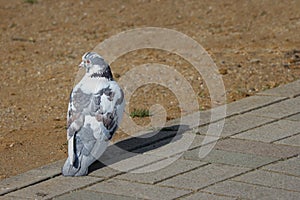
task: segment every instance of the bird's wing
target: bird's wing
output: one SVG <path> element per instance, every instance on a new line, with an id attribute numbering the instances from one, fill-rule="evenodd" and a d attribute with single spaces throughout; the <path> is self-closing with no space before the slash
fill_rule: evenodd
<path id="1" fill-rule="evenodd" d="M 111 81 L 106 85 L 107 86 L 100 89 L 94 94 L 92 103 L 91 104 L 91 110 L 92 110 L 96 120 L 100 123 L 101 130 L 101 134 L 104 134 L 106 137 L 109 141 L 117 129 L 121 120 L 123 114 L 124 104 L 124 96 L 123 92 L 116 82 L 112 81 Z"/>
<path id="2" fill-rule="evenodd" d="M 75 144 L 75 133 L 76 133 L 83 127 L 85 118 L 85 110 L 88 109 L 91 100 L 92 94 L 88 94 L 84 93 L 80 87 L 75 87 L 73 91 L 71 92 L 69 104 L 68 108 L 67 121 L 67 129 L 68 149 L 68 153 L 72 164 L 75 160 L 75 156 L 74 152 Z"/>

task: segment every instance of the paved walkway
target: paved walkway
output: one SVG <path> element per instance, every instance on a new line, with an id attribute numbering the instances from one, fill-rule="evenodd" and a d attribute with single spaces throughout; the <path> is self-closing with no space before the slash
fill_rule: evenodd
<path id="1" fill-rule="evenodd" d="M 212 111 L 200 112 L 200 125 L 196 127 L 191 123 L 184 124 L 179 128 L 177 120 L 152 137 L 132 138 L 110 146 L 101 160 L 109 166 L 98 163 L 92 166 L 90 174 L 86 177 L 72 178 L 61 177 L 60 172 L 63 160 L 4 180 L 0 182 L 0 199 L 124 199 L 253 199 L 300 199 L 300 80 L 281 87 L 265 91 L 254 96 L 227 105 L 227 112 L 224 129 L 220 137 L 215 134 L 213 129 L 208 129 Z M 185 145 L 192 140 L 193 141 L 188 150 L 184 151 Z M 210 124 L 219 126 L 222 119 L 215 119 L 215 123 Z M 209 152 L 203 159 L 199 158 Z M 194 119 L 195 115 L 187 118 Z M 146 137 L 152 133 L 145 133 Z"/>

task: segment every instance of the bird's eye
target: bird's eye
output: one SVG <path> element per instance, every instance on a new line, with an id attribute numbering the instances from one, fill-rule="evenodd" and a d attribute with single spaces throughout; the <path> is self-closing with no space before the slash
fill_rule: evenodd
<path id="1" fill-rule="evenodd" d="M 88 59 L 87 61 L 88 65 L 90 62 Z"/>

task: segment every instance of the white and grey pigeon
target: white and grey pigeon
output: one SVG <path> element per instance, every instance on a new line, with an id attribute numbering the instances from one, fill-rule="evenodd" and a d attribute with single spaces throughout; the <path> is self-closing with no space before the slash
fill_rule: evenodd
<path id="1" fill-rule="evenodd" d="M 94 52 L 88 52 L 83 55 L 81 64 L 79 66 L 86 68 L 86 73 L 82 79 L 73 89 L 71 93 L 67 116 L 67 128 L 68 150 L 68 157 L 62 169 L 62 174 L 65 176 L 83 176 L 88 174 L 88 167 L 100 157 L 108 146 L 109 142 L 113 135 L 115 133 L 122 118 L 125 104 L 123 91 L 113 79 L 110 67 L 101 56 Z"/>

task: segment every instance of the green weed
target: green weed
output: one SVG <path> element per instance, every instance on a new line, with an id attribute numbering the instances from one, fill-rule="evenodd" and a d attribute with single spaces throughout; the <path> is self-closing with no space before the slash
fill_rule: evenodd
<path id="1" fill-rule="evenodd" d="M 38 2 L 37 0 L 24 0 L 25 3 L 34 4 Z"/>
<path id="2" fill-rule="evenodd" d="M 150 115 L 150 114 L 149 110 L 143 109 L 135 109 L 130 113 L 130 117 L 134 118 L 137 117 L 143 118 L 144 117 L 149 117 Z"/>

